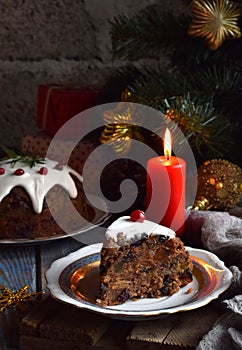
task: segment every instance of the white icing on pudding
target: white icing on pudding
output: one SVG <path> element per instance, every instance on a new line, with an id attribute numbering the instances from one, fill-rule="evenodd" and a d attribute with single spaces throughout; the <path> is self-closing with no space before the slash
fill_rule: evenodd
<path id="1" fill-rule="evenodd" d="M 123 216 L 115 221 L 107 228 L 105 236 L 105 240 L 108 246 L 108 240 L 119 243 L 120 241 L 120 235 L 122 235 L 122 241 L 131 242 L 129 241 L 138 240 L 142 238 L 144 234 L 150 235 L 153 234 L 168 236 L 170 238 L 175 237 L 175 232 L 171 229 L 148 220 L 144 220 L 144 222 L 132 221 L 130 220 L 130 216 Z"/>
<path id="2" fill-rule="evenodd" d="M 43 164 L 36 164 L 33 168 L 20 161 L 13 165 L 7 162 L 12 160 L 10 159 L 0 162 L 0 167 L 4 169 L 4 173 L 0 177 L 0 202 L 6 196 L 7 196 L 14 187 L 19 186 L 25 189 L 31 200 L 33 208 L 36 213 L 42 213 L 44 199 L 49 190 L 57 184 L 66 190 L 71 198 L 76 198 L 78 194 L 76 186 L 74 181 L 70 174 L 73 174 L 81 183 L 83 180 L 82 176 L 69 166 L 64 165 L 60 171 L 54 167 L 60 163 L 49 159 L 45 159 Z M 47 168 L 47 174 L 45 175 L 40 174 L 39 171 L 43 167 Z M 16 175 L 14 174 L 17 169 L 21 169 L 25 171 L 22 175 Z"/>

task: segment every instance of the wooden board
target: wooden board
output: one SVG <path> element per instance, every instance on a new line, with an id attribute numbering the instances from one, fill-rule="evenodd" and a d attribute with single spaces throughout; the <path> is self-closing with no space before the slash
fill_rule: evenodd
<path id="1" fill-rule="evenodd" d="M 0 288 L 5 287 L 12 290 L 15 290 L 27 285 L 34 291 L 36 290 L 36 274 L 35 255 L 35 251 L 34 247 L 29 246 L 7 245 L 0 245 Z"/>
<path id="2" fill-rule="evenodd" d="M 20 349 L 23 350 L 37 349 L 89 349 L 122 350 L 126 349 L 131 350 L 171 350 L 194 349 L 204 334 L 206 334 L 212 327 L 219 314 L 214 308 L 205 307 L 194 311 L 180 313 L 154 320 L 136 322 L 130 321 L 112 319 L 70 306 L 59 302 L 50 297 L 38 307 L 30 312 L 22 321 L 21 326 Z"/>

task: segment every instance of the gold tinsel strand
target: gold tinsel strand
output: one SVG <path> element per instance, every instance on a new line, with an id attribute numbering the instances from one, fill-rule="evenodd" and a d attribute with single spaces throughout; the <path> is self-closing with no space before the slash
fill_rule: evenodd
<path id="1" fill-rule="evenodd" d="M 198 210 L 207 210 L 211 209 L 216 210 L 227 210 L 233 207 L 240 202 L 242 181 L 242 171 L 240 167 L 226 160 L 218 159 L 214 159 L 204 162 L 203 164 L 198 170 L 198 184 L 197 197 L 194 203 L 193 209 Z"/>
<path id="2" fill-rule="evenodd" d="M 241 35 L 240 28 L 238 24 L 238 20 L 241 14 L 241 10 L 236 4 L 231 2 L 227 0 L 194 0 L 191 4 L 191 10 L 193 15 L 193 19 L 191 24 L 188 30 L 188 34 L 192 36 L 197 37 L 204 38 L 207 43 L 208 47 L 212 50 L 216 50 L 225 41 L 231 39 L 238 39 Z"/>
<path id="3" fill-rule="evenodd" d="M 43 292 L 39 292 L 29 293 L 27 291 L 29 287 L 27 285 L 23 287 L 16 291 L 8 290 L 10 289 L 4 288 L 0 289 L 0 312 L 4 311 L 6 308 L 11 307 L 16 308 L 23 309 L 23 304 L 36 301 L 35 298 L 37 296 L 43 294 Z"/>
<path id="4" fill-rule="evenodd" d="M 194 201 L 193 208 L 191 209 L 196 210 L 203 210 L 203 211 L 211 209 L 212 205 L 210 204 L 208 199 L 202 196 L 199 197 Z"/>

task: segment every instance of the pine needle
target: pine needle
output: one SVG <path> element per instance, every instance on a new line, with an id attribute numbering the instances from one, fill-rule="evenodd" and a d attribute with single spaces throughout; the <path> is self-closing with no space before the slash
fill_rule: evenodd
<path id="1" fill-rule="evenodd" d="M 25 164 L 31 167 L 31 168 L 35 166 L 37 164 L 43 164 L 45 163 L 45 159 L 40 157 L 38 153 L 39 152 L 30 153 L 29 149 L 24 152 L 20 150 L 16 151 L 12 149 L 10 149 L 4 146 L 1 146 L 1 147 L 3 151 L 7 156 L 2 158 L 1 161 L 5 161 L 7 163 L 11 164 L 12 168 L 16 163 L 20 162 Z"/>

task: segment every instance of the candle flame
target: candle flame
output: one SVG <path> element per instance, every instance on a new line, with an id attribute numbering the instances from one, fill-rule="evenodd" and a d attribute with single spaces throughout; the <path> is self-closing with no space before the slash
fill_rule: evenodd
<path id="1" fill-rule="evenodd" d="M 166 129 L 164 139 L 164 154 L 167 160 L 169 160 L 169 159 L 171 155 L 171 134 L 169 129 L 167 127 Z"/>

